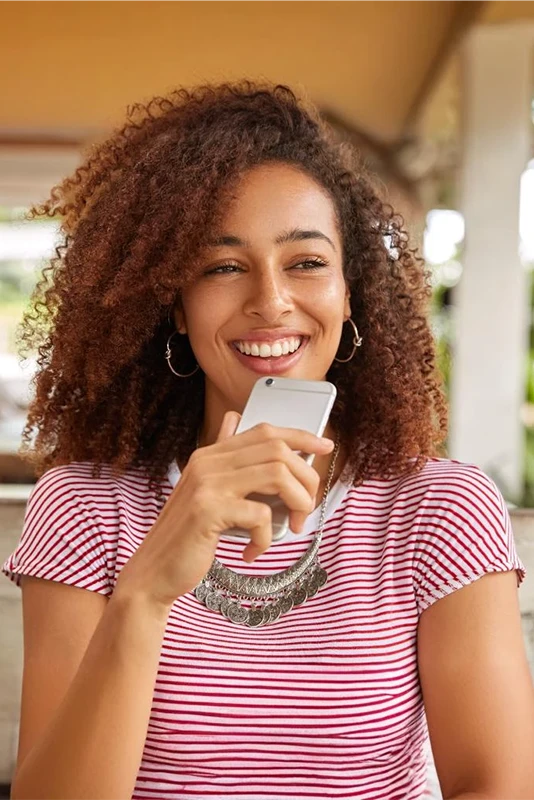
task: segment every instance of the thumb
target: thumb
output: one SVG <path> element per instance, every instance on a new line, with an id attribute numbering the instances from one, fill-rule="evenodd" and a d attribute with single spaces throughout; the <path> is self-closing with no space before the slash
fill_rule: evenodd
<path id="1" fill-rule="evenodd" d="M 219 442 L 233 436 L 241 419 L 241 415 L 235 411 L 229 411 L 225 413 L 216 441 Z"/>

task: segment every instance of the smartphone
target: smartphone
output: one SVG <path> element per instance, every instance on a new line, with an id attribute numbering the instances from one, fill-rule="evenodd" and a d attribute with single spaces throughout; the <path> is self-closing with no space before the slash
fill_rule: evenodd
<path id="1" fill-rule="evenodd" d="M 257 380 L 251 392 L 235 434 L 241 433 L 260 423 L 265 422 L 276 426 L 294 428 L 306 430 L 318 436 L 323 436 L 337 393 L 336 387 L 330 382 L 264 376 Z M 272 510 L 272 520 L 273 542 L 281 540 L 286 534 L 289 528 L 289 510 L 279 496 L 251 493 L 247 499 L 268 504 Z M 220 536 L 227 537 L 251 538 L 249 531 L 237 527 L 225 530 Z M 299 453 L 310 466 L 316 454 Z"/>

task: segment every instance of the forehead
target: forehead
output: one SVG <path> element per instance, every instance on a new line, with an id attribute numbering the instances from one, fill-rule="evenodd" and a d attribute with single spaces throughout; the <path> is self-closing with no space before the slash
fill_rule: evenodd
<path id="1" fill-rule="evenodd" d="M 295 167 L 281 164 L 260 165 L 248 171 L 235 182 L 226 196 L 219 219 L 219 233 L 239 234 L 238 226 L 245 225 L 259 231 L 268 229 L 277 232 L 294 227 L 309 228 L 318 228 L 329 236 L 337 233 L 337 217 L 334 203 L 327 191 L 310 176 Z"/>

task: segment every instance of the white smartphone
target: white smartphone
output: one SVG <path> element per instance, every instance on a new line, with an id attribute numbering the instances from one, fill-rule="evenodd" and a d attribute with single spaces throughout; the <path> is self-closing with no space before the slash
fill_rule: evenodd
<path id="1" fill-rule="evenodd" d="M 235 433 L 241 433 L 262 422 L 266 422 L 276 426 L 294 428 L 306 430 L 318 436 L 323 436 L 337 393 L 336 387 L 331 382 L 262 376 L 254 385 Z M 268 504 L 272 510 L 272 520 L 273 542 L 281 540 L 286 534 L 289 528 L 289 510 L 279 496 L 251 493 L 247 499 Z M 250 538 L 249 531 L 239 528 L 231 528 L 221 533 L 222 537 Z M 308 464 L 312 465 L 315 454 L 299 453 Z"/>

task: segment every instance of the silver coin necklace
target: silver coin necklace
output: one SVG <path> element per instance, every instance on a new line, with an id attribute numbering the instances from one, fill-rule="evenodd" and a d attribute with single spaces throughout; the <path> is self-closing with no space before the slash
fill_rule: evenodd
<path id="1" fill-rule="evenodd" d="M 295 607 L 303 604 L 317 593 L 327 582 L 327 573 L 320 564 L 318 556 L 325 520 L 327 500 L 331 485 L 341 441 L 338 436 L 334 448 L 321 504 L 319 525 L 306 552 L 288 569 L 266 576 L 255 576 L 240 574 L 224 566 L 218 559 L 214 558 L 210 569 L 194 590 L 195 597 L 210 610 L 221 614 L 235 624 L 251 627 L 258 627 L 271 624 Z M 199 444 L 197 436 L 197 448 Z"/>

